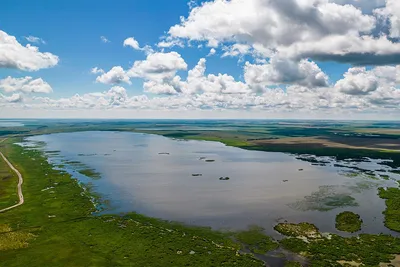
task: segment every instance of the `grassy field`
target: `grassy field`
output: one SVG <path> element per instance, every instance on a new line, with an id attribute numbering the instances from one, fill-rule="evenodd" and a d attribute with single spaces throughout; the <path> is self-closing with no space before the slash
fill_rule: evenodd
<path id="1" fill-rule="evenodd" d="M 227 235 L 204 228 L 193 228 L 149 218 L 133 213 L 123 217 L 111 215 L 107 216 L 96 216 L 91 214 L 95 211 L 93 204 L 76 181 L 67 174 L 53 169 L 41 152 L 34 150 L 28 150 L 8 143 L 2 149 L 14 166 L 19 169 L 24 178 L 24 186 L 25 204 L 8 212 L 0 214 L 0 266 L 121 266 L 262 266 L 262 263 L 251 256 L 238 254 L 240 245 L 232 241 Z"/>

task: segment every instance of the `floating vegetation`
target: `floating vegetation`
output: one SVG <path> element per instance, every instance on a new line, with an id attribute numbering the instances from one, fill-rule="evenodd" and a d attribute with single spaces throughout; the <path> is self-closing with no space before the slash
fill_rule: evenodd
<path id="1" fill-rule="evenodd" d="M 166 152 L 161 152 L 157 154 L 161 155 L 170 155 L 170 153 Z"/>
<path id="2" fill-rule="evenodd" d="M 205 160 L 207 158 L 205 157 L 200 157 L 199 160 Z"/>
<path id="3" fill-rule="evenodd" d="M 354 207 L 359 205 L 355 200 L 350 194 L 352 192 L 337 192 L 338 186 L 320 186 L 318 191 L 314 192 L 309 196 L 305 196 L 303 200 L 288 204 L 288 206 L 294 209 L 304 211 L 316 210 L 317 211 L 327 211 L 342 207 Z"/>
<path id="4" fill-rule="evenodd" d="M 45 153 L 50 154 L 57 154 L 61 152 L 60 150 L 50 150 L 48 151 L 44 151 Z"/>
<path id="5" fill-rule="evenodd" d="M 291 261 L 287 261 L 284 266 L 285 267 L 302 267 L 302 265 L 298 262 Z"/>
<path id="6" fill-rule="evenodd" d="M 299 169 L 299 171 L 303 171 L 305 169 Z"/>
<path id="7" fill-rule="evenodd" d="M 260 254 L 264 254 L 272 250 L 274 250 L 278 248 L 279 244 L 270 237 L 263 234 L 263 228 L 255 226 L 251 226 L 249 230 L 239 232 L 233 236 L 240 242 L 248 249 L 252 252 L 255 253 Z"/>
<path id="8" fill-rule="evenodd" d="M 79 173 L 93 179 L 99 179 L 101 178 L 101 174 L 98 172 L 97 172 L 93 169 L 88 168 L 86 169 L 78 170 Z"/>
<path id="9" fill-rule="evenodd" d="M 81 153 L 77 155 L 80 156 L 95 156 L 98 154 L 93 153 L 95 154 L 84 154 Z"/>
<path id="10" fill-rule="evenodd" d="M 386 200 L 386 209 L 383 213 L 385 216 L 385 226 L 390 229 L 394 231 L 400 232 L 400 189 L 396 188 L 379 188 L 379 195 L 381 198 Z"/>
<path id="11" fill-rule="evenodd" d="M 219 180 L 224 180 L 222 181 L 230 180 L 230 178 L 228 177 L 220 177 Z"/>
<path id="12" fill-rule="evenodd" d="M 341 213 L 336 216 L 336 225 L 335 223 L 336 229 L 337 229 L 341 231 L 353 233 L 361 230 L 362 221 L 359 215 L 349 211 L 346 211 Z"/>
<path id="13" fill-rule="evenodd" d="M 315 225 L 308 223 L 292 224 L 294 223 L 278 223 L 274 228 L 276 231 L 286 236 L 294 237 L 315 238 L 321 238 L 321 234 L 320 234 L 318 229 Z"/>
<path id="14" fill-rule="evenodd" d="M 206 159 L 205 162 L 215 162 L 215 160 L 211 159 Z"/>
<path id="15" fill-rule="evenodd" d="M 202 176 L 202 174 L 192 174 L 192 176 L 197 177 Z"/>

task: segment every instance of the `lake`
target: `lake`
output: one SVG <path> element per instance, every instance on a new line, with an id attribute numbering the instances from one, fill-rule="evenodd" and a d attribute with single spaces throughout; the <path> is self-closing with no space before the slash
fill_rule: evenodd
<path id="1" fill-rule="evenodd" d="M 308 221 L 315 224 L 321 231 L 337 233 L 334 222 L 336 214 L 345 210 L 353 211 L 361 215 L 364 222 L 363 233 L 393 233 L 384 227 L 382 211 L 386 208 L 384 201 L 377 196 L 377 188 L 381 186 L 396 186 L 395 181 L 382 179 L 359 173 L 355 173 L 350 169 L 332 166 L 337 162 L 330 158 L 324 158 L 327 166 L 315 166 L 292 155 L 245 150 L 227 146 L 217 142 L 176 140 L 156 135 L 120 132 L 77 132 L 36 136 L 27 138 L 25 145 L 32 146 L 47 152 L 50 162 L 58 165 L 84 183 L 91 183 L 95 191 L 110 203 L 102 213 L 121 213 L 133 211 L 150 216 L 190 224 L 230 230 L 246 229 L 250 224 L 264 227 L 269 235 L 277 236 L 272 227 L 277 223 L 285 221 L 294 222 Z M 365 167 L 382 172 L 386 167 L 377 164 L 377 162 L 359 163 L 340 161 L 341 165 Z M 91 179 L 81 174 L 77 170 L 83 167 L 77 161 L 101 174 L 101 179 Z M 228 181 L 221 181 L 219 177 L 230 177 Z"/>

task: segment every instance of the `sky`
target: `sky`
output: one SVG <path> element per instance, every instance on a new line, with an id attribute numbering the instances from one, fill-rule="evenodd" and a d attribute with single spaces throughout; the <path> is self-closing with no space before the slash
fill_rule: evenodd
<path id="1" fill-rule="evenodd" d="M 400 0 L 219 0 L 200 1 L 130 0 L 98 1 L 88 0 L 51 1 L 3 0 L 0 9 L 0 118 L 191 118 L 302 119 L 400 119 Z"/>

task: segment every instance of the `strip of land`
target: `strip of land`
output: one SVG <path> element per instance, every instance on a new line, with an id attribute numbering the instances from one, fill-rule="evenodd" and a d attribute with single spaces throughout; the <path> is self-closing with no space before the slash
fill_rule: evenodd
<path id="1" fill-rule="evenodd" d="M 0 213 L 2 213 L 17 207 L 23 204 L 24 202 L 24 198 L 22 190 L 23 178 L 19 171 L 14 167 L 4 155 L 1 151 L 0 154 L 3 159 L 7 164 L 17 175 L 19 180 L 18 183 L 17 188 L 18 192 L 19 202 L 18 203 L 14 205 L 0 210 Z M 0 141 L 1 144 L 3 142 L 7 139 L 4 139 Z"/>

